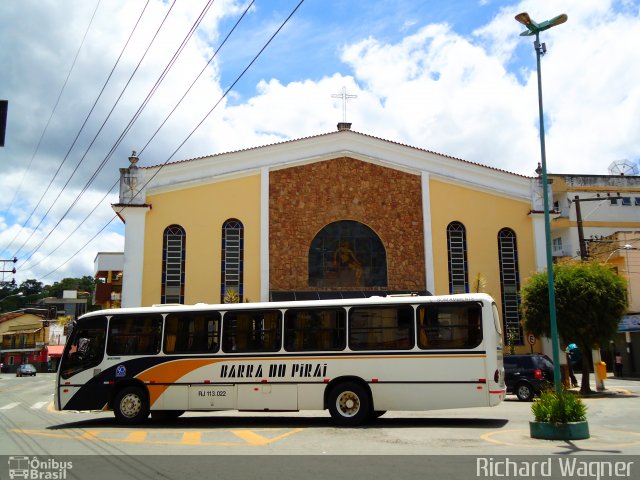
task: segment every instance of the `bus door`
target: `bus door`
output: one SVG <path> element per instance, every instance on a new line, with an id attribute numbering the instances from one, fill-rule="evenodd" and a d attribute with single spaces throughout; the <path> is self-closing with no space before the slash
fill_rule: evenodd
<path id="1" fill-rule="evenodd" d="M 94 317 L 84 322 L 80 320 L 74 324 L 60 361 L 60 367 L 58 371 L 55 405 L 57 409 L 62 410 L 72 397 L 90 380 L 101 372 L 100 366 L 104 357 L 107 321 L 106 317 Z"/>

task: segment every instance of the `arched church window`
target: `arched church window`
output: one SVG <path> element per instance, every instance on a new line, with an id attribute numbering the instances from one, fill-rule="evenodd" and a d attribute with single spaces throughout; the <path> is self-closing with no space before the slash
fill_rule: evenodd
<path id="1" fill-rule="evenodd" d="M 387 287 L 387 263 L 385 247 L 376 233 L 369 227 L 359 222 L 350 220 L 344 220 L 331 223 L 322 228 L 314 238 L 311 243 L 308 256 L 309 278 L 309 286 L 320 287 L 349 287 L 353 288 L 372 287 Z"/>
<path id="2" fill-rule="evenodd" d="M 449 267 L 449 290 L 451 294 L 464 293 L 469 293 L 467 258 L 466 231 L 462 223 L 456 221 L 450 223 L 447 228 L 448 265 Z"/>
<path id="3" fill-rule="evenodd" d="M 236 219 L 228 219 L 223 223 L 222 232 L 221 299 L 222 302 L 243 302 L 243 297 L 244 245 L 244 228 L 242 222 Z"/>
<path id="4" fill-rule="evenodd" d="M 504 228 L 498 232 L 498 244 L 503 317 L 505 329 L 505 336 L 512 331 L 518 344 L 523 344 L 523 334 L 520 322 L 520 284 L 516 235 L 514 231 L 508 228 Z"/>
<path id="5" fill-rule="evenodd" d="M 163 257 L 162 272 L 161 303 L 184 303 L 184 291 L 186 244 L 186 236 L 185 231 L 180 225 L 171 225 L 165 229 L 163 237 Z"/>

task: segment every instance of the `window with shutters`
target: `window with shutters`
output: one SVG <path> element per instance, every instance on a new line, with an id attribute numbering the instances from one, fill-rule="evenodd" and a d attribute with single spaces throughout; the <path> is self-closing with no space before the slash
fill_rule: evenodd
<path id="1" fill-rule="evenodd" d="M 165 304 L 170 303 L 184 303 L 184 290 L 185 268 L 186 246 L 186 236 L 185 231 L 180 225 L 171 225 L 165 229 L 163 237 L 163 253 L 161 303 Z"/>
<path id="2" fill-rule="evenodd" d="M 503 316 L 505 331 L 505 335 L 509 332 L 513 332 L 518 345 L 523 344 L 523 334 L 520 322 L 520 286 L 516 235 L 514 231 L 508 228 L 503 228 L 498 235 L 498 244 Z"/>
<path id="3" fill-rule="evenodd" d="M 221 286 L 221 302 L 243 302 L 244 243 L 244 228 L 242 223 L 236 219 L 229 219 L 224 222 L 222 229 L 222 245 Z"/>
<path id="4" fill-rule="evenodd" d="M 451 294 L 468 293 L 469 289 L 467 260 L 467 256 L 466 233 L 464 225 L 459 222 L 453 222 L 448 225 L 447 230 L 448 263 L 449 271 L 449 291 Z"/>

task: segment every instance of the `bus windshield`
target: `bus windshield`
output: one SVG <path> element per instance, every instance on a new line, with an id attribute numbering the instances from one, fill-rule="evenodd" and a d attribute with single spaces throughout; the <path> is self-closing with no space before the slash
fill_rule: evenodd
<path id="1" fill-rule="evenodd" d="M 91 318 L 89 322 L 77 322 L 73 324 L 72 332 L 66 346 L 61 362 L 61 376 L 66 379 L 79 372 L 99 365 L 103 359 L 105 347 L 106 329 L 106 318 L 102 317 Z"/>

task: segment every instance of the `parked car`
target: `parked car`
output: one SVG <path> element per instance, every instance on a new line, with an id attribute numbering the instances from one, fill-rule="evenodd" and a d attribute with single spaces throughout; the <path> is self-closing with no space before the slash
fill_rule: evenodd
<path id="1" fill-rule="evenodd" d="M 539 395 L 543 389 L 552 385 L 554 380 L 554 371 L 553 363 L 550 358 L 545 355 L 539 354 L 516 354 L 504 356 L 505 379 L 506 387 L 508 393 L 513 393 L 522 401 L 531 401 L 535 395 Z"/>
<path id="2" fill-rule="evenodd" d="M 16 375 L 17 377 L 28 376 L 36 376 L 36 368 L 31 364 L 21 364 L 16 371 Z"/>

